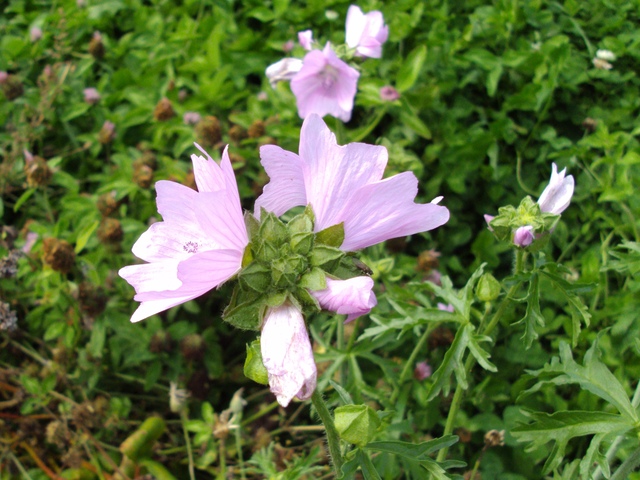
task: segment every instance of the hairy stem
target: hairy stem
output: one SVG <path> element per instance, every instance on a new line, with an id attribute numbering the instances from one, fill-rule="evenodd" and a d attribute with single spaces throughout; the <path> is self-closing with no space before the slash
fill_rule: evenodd
<path id="1" fill-rule="evenodd" d="M 327 407 L 318 390 L 315 390 L 312 395 L 311 400 L 325 428 L 330 456 L 336 475 L 339 476 L 341 472 L 343 461 L 340 445 L 340 438 L 335 426 L 332 416 Z"/>

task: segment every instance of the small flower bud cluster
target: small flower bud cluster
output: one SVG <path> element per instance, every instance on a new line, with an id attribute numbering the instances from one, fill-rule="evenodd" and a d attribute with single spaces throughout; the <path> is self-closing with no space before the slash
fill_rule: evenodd
<path id="1" fill-rule="evenodd" d="M 23 252 L 21 250 L 11 249 L 6 257 L 0 258 L 0 278 L 7 278 L 14 277 L 17 273 L 17 263 L 19 258 L 23 256 Z"/>
<path id="2" fill-rule="evenodd" d="M 4 331 L 11 332 L 17 330 L 17 315 L 15 311 L 11 310 L 10 305 L 1 301 L 0 302 L 0 331 Z"/>

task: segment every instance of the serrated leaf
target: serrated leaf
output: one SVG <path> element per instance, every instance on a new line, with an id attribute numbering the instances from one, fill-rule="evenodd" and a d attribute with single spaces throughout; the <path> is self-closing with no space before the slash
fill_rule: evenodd
<path id="1" fill-rule="evenodd" d="M 382 480 L 380 476 L 376 470 L 368 455 L 358 448 L 356 456 L 358 460 L 363 476 L 365 480 Z"/>
<path id="2" fill-rule="evenodd" d="M 411 460 L 422 460 L 427 456 L 443 448 L 448 447 L 458 442 L 459 437 L 455 435 L 447 435 L 442 437 L 417 444 L 399 441 L 384 441 L 374 442 L 367 444 L 366 449 L 388 453 L 401 456 Z"/>
<path id="3" fill-rule="evenodd" d="M 468 347 L 470 352 L 475 358 L 478 363 L 486 370 L 493 372 L 497 372 L 497 367 L 491 363 L 488 359 L 490 358 L 490 354 L 486 351 L 480 347 L 479 342 L 490 342 L 492 341 L 490 337 L 471 334 L 469 340 Z"/>
<path id="4" fill-rule="evenodd" d="M 427 401 L 431 401 L 442 391 L 445 396 L 449 394 L 451 386 L 451 375 L 455 372 L 456 380 L 461 387 L 466 390 L 468 386 L 466 375 L 462 359 L 465 351 L 469 342 L 470 332 L 473 328 L 469 323 L 464 327 L 460 328 L 457 332 L 454 340 L 450 347 L 447 351 L 440 366 L 432 376 L 433 383 L 429 392 Z"/>
<path id="5" fill-rule="evenodd" d="M 527 304 L 525 316 L 513 325 L 524 323 L 525 331 L 521 338 L 524 339 L 525 347 L 529 350 L 534 340 L 538 339 L 538 334 L 536 331 L 536 326 L 544 327 L 545 321 L 540 309 L 539 300 L 539 274 L 533 273 L 530 278 L 528 293 L 526 298 Z"/>
<path id="6" fill-rule="evenodd" d="M 560 465 L 567 445 L 572 438 L 595 434 L 615 434 L 620 435 L 635 427 L 628 419 L 619 415 L 602 412 L 576 411 L 564 411 L 551 414 L 536 412 L 524 413 L 532 419 L 532 423 L 514 428 L 511 433 L 518 441 L 530 443 L 529 451 L 544 446 L 550 441 L 556 442 L 543 468 L 543 473 L 547 474 Z"/>

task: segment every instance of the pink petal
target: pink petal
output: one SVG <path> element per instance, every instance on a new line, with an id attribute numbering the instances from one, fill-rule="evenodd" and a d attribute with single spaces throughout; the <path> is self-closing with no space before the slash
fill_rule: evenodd
<path id="1" fill-rule="evenodd" d="M 404 172 L 389 178 L 360 188 L 353 194 L 338 216 L 339 220 L 344 221 L 345 240 L 340 249 L 348 251 L 358 250 L 387 240 L 430 230 L 442 225 L 449 220 L 449 211 L 444 207 L 433 204 L 415 204 L 413 200 L 417 192 L 417 178 L 410 172 Z"/>
<path id="2" fill-rule="evenodd" d="M 306 50 L 311 50 L 312 48 L 313 39 L 313 35 L 311 30 L 306 30 L 298 33 L 298 40 L 301 46 Z"/>
<path id="3" fill-rule="evenodd" d="M 212 250 L 193 255 L 188 259 L 176 265 L 166 261 L 164 266 L 158 263 L 153 263 L 142 265 L 125 267 L 118 273 L 136 288 L 137 294 L 134 299 L 142 303 L 132 317 L 131 321 L 136 322 L 167 309 L 198 297 L 212 289 L 217 287 L 237 273 L 241 269 L 242 252 L 231 250 Z"/>
<path id="4" fill-rule="evenodd" d="M 364 32 L 366 24 L 365 15 L 359 7 L 355 5 L 351 5 L 348 10 L 346 19 L 345 38 L 347 45 L 351 48 L 356 48 Z"/>
<path id="5" fill-rule="evenodd" d="M 279 217 L 295 206 L 307 205 L 305 185 L 304 164 L 298 155 L 273 145 L 267 145 L 260 148 L 261 162 L 271 181 L 265 186 L 262 193 L 255 203 L 254 215 L 259 219 L 261 206 Z"/>
<path id="6" fill-rule="evenodd" d="M 310 341 L 302 313 L 291 304 L 286 303 L 279 307 L 271 309 L 267 312 L 261 334 L 261 350 L 263 363 L 268 373 L 270 389 L 275 394 L 278 401 L 283 407 L 287 406 L 295 395 L 302 400 L 310 398 L 316 386 L 317 372 Z"/>
<path id="7" fill-rule="evenodd" d="M 334 135 L 319 116 L 313 115 L 306 119 L 302 126 L 300 144 L 300 156 L 307 167 L 304 171 L 307 195 L 307 202 L 312 204 L 316 218 L 316 232 L 343 221 L 338 215 L 355 190 L 367 184 L 381 179 L 388 159 L 387 148 L 359 143 L 352 143 L 345 146 L 338 146 Z"/>
<path id="8" fill-rule="evenodd" d="M 562 213 L 569 205 L 574 191 L 574 178 L 570 175 L 565 178 L 566 168 L 559 173 L 557 171 L 557 166 L 553 162 L 551 178 L 548 185 L 543 192 L 538 200 L 538 203 L 542 212 L 552 213 L 558 215 Z"/>
<path id="9" fill-rule="evenodd" d="M 360 316 L 368 313 L 377 304 L 377 300 L 372 290 L 374 282 L 370 277 L 361 276 L 345 280 L 335 280 L 326 278 L 327 286 L 325 290 L 309 292 L 316 298 L 323 309 L 333 311 L 339 314 L 347 314 L 347 322 L 351 321 Z"/>
<path id="10" fill-rule="evenodd" d="M 216 244 L 216 248 L 243 251 L 248 243 L 248 237 L 238 199 L 230 198 L 225 191 L 221 192 L 208 192 L 199 194 L 198 202 L 194 207 L 195 215 L 205 237 Z M 198 251 L 203 251 L 198 245 Z"/>

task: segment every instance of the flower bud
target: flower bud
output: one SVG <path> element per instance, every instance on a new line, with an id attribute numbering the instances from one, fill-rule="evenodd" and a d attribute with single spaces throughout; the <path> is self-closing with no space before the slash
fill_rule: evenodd
<path id="1" fill-rule="evenodd" d="M 195 127 L 195 131 L 198 139 L 198 143 L 205 147 L 210 147 L 214 146 L 220 142 L 222 138 L 220 122 L 215 116 L 205 116 Z"/>
<path id="2" fill-rule="evenodd" d="M 92 88 L 87 88 L 83 90 L 84 100 L 87 104 L 93 105 L 99 102 L 101 98 L 100 94 L 96 88 L 90 87 Z"/>
<path id="3" fill-rule="evenodd" d="M 75 263 L 75 253 L 73 247 L 66 241 L 51 237 L 43 240 L 44 262 L 54 270 L 64 274 L 66 274 L 70 272 Z"/>
<path id="4" fill-rule="evenodd" d="M 400 98 L 400 93 L 393 87 L 388 85 L 388 86 L 382 86 L 379 92 L 380 97 L 383 101 L 387 101 L 389 102 L 397 100 Z"/>
<path id="5" fill-rule="evenodd" d="M 381 422 L 375 411 L 370 407 L 366 405 L 346 405 L 334 409 L 335 421 L 335 426 L 341 438 L 346 441 L 359 447 L 363 447 L 373 439 Z"/>
<path id="6" fill-rule="evenodd" d="M 170 119 L 175 116 L 175 112 L 170 101 L 166 98 L 162 98 L 155 107 L 153 115 L 155 120 L 160 121 L 165 121 Z"/>
<path id="7" fill-rule="evenodd" d="M 195 125 L 201 120 L 201 116 L 198 112 L 194 112 L 188 111 L 190 112 L 185 112 L 183 116 L 183 122 L 187 125 Z"/>
<path id="8" fill-rule="evenodd" d="M 438 268 L 439 264 L 439 258 L 441 254 L 435 250 L 432 249 L 421 252 L 418 257 L 417 264 L 417 270 L 429 273 L 428 272 Z"/>
<path id="9" fill-rule="evenodd" d="M 530 245 L 534 241 L 535 237 L 532 226 L 527 225 L 527 226 L 518 227 L 514 233 L 513 242 L 517 247 L 524 248 Z"/>
<path id="10" fill-rule="evenodd" d="M 30 39 L 32 43 L 34 43 L 41 39 L 43 35 L 41 28 L 37 27 L 32 27 L 30 31 Z"/>
<path id="11" fill-rule="evenodd" d="M 480 278 L 476 287 L 476 295 L 479 300 L 485 302 L 490 302 L 498 298 L 500 294 L 501 289 L 500 284 L 491 273 L 484 273 Z"/>
<path id="12" fill-rule="evenodd" d="M 414 370 L 414 379 L 421 381 L 431 376 L 432 372 L 432 367 L 425 361 L 420 362 L 416 363 Z"/>
<path id="13" fill-rule="evenodd" d="M 133 179 L 136 184 L 142 188 L 149 188 L 153 182 L 153 178 L 154 172 L 149 166 L 142 163 L 134 163 L 134 172 Z"/>
<path id="14" fill-rule="evenodd" d="M 115 138 L 115 125 L 109 121 L 105 121 L 98 135 L 98 140 L 101 144 L 105 145 L 111 143 Z"/>

